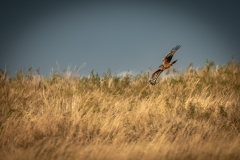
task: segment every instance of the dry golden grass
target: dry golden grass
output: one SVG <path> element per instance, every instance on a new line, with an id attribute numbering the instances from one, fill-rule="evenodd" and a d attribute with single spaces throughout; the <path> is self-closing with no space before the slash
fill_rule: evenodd
<path id="1" fill-rule="evenodd" d="M 158 81 L 156 86 L 148 85 L 148 74 L 144 73 L 134 76 L 119 77 L 112 75 L 110 71 L 100 77 L 92 72 L 90 78 L 84 77 L 68 76 L 64 73 L 55 73 L 49 77 L 40 77 L 29 70 L 27 76 L 20 70 L 14 78 L 6 78 L 6 72 L 2 71 L 0 75 L 0 131 L 0 153 L 1 159 L 99 159 L 126 159 L 130 160 L 143 159 L 240 159 L 240 61 L 232 61 L 225 65 L 216 67 L 213 62 L 207 61 L 205 66 L 196 70 L 192 69 L 191 65 L 183 72 L 173 70 L 173 75 L 168 75 Z"/>

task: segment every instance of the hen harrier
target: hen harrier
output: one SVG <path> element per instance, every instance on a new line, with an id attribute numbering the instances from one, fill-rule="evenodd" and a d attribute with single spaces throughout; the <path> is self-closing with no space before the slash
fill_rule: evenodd
<path id="1" fill-rule="evenodd" d="M 177 60 L 176 60 L 172 62 L 171 61 L 172 58 L 174 54 L 174 53 L 182 46 L 178 45 L 174 48 L 172 48 L 172 50 L 162 59 L 162 63 L 157 70 L 154 71 L 152 75 L 150 81 L 149 79 L 150 84 L 155 85 L 156 83 L 156 81 L 160 74 L 166 69 L 172 66 Z"/>

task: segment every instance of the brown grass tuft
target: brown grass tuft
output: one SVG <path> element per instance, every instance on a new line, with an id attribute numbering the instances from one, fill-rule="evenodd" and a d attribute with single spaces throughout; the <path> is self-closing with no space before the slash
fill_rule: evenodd
<path id="1" fill-rule="evenodd" d="M 7 78 L 7 73 L 1 70 L 0 77 L 0 156 L 4 159 L 120 159 L 227 159 L 240 159 L 240 61 L 236 62 L 232 61 L 222 66 L 215 66 L 213 62 L 207 61 L 205 66 L 196 70 L 189 66 L 185 72 L 173 70 L 174 74 L 160 78 L 156 86 L 149 86 L 147 72 L 134 76 L 129 75 L 122 77 L 117 77 L 109 71 L 101 77 L 91 71 L 90 78 L 78 76 L 71 76 L 56 72 L 50 77 L 43 77 L 30 71 L 27 75 L 20 70 L 14 78 Z"/>

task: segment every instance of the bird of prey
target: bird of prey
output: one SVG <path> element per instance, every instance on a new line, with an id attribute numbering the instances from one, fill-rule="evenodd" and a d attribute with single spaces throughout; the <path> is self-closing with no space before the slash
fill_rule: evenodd
<path id="1" fill-rule="evenodd" d="M 154 71 L 152 75 L 150 81 L 149 79 L 150 84 L 155 85 L 157 80 L 157 79 L 162 72 L 166 69 L 172 66 L 177 60 L 176 60 L 172 62 L 171 61 L 174 54 L 181 46 L 179 45 L 175 46 L 177 47 L 172 48 L 172 50 L 162 59 L 162 63 L 157 70 Z"/>

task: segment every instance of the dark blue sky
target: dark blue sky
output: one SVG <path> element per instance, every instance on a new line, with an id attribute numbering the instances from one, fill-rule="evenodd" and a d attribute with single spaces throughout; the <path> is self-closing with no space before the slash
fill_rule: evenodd
<path id="1" fill-rule="evenodd" d="M 162 57 L 168 53 L 171 48 L 179 44 L 183 47 L 174 55 L 173 60 L 178 59 L 174 67 L 183 70 L 192 62 L 195 67 L 199 67 L 205 64 L 206 59 L 212 60 L 217 64 L 223 64 L 231 60 L 232 56 L 236 59 L 240 59 L 239 45 L 240 39 L 240 17 L 239 2 L 235 1 L 150 1 L 83 1 L 47 1 L 1 0 L 0 5 L 0 68 L 5 69 L 13 76 L 17 70 L 32 67 L 34 71 L 39 68 L 42 75 L 49 75 L 52 68 L 56 70 L 58 69 L 56 61 L 61 71 L 71 65 L 71 68 L 83 66 L 78 73 L 81 75 L 88 75 L 93 69 L 101 75 L 109 69 L 114 73 L 119 74 L 129 70 L 132 73 L 137 73 L 148 70 L 150 68 L 154 70 L 160 65 Z"/>

